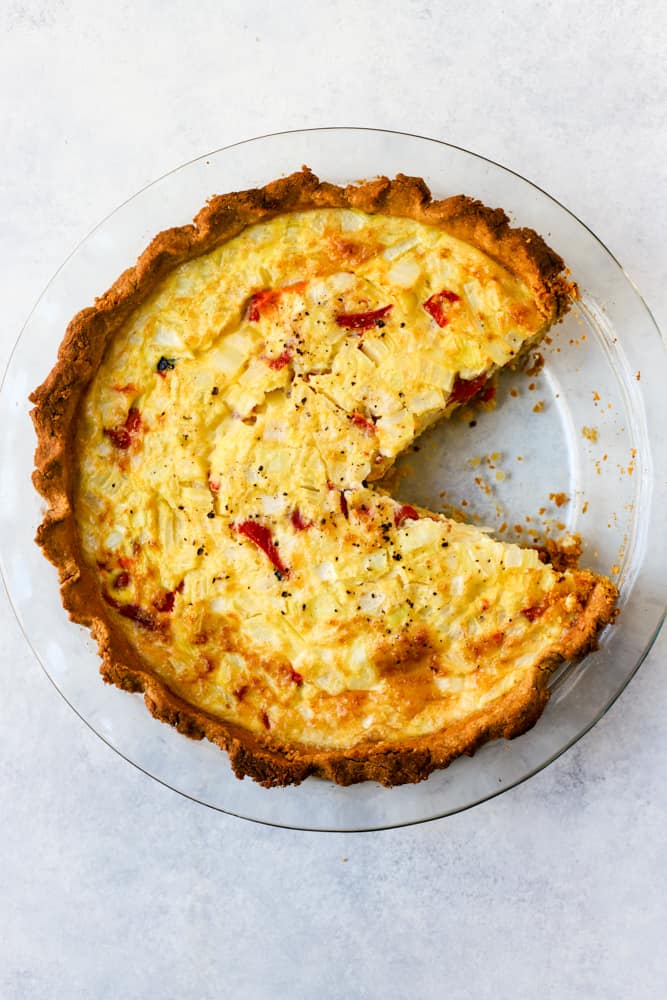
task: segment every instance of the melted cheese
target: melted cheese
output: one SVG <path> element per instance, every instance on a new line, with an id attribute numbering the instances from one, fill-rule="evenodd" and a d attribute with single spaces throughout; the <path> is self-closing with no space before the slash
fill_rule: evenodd
<path id="1" fill-rule="evenodd" d="M 86 558 L 99 568 L 101 590 L 133 643 L 168 687 L 209 713 L 280 741 L 337 748 L 369 740 L 398 741 L 440 730 L 492 702 L 521 679 L 559 638 L 581 609 L 570 574 L 557 575 L 531 551 L 496 542 L 478 529 L 400 505 L 374 485 L 421 430 L 445 414 L 542 332 L 543 321 L 527 289 L 495 261 L 438 229 L 403 219 L 332 209 L 289 214 L 252 227 L 217 250 L 179 267 L 133 315 L 114 339 L 86 397 L 77 440 L 78 476 L 75 505 Z"/>

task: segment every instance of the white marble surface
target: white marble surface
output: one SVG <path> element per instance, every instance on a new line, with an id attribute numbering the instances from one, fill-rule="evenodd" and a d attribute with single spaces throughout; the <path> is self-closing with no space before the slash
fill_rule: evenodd
<path id="1" fill-rule="evenodd" d="M 5 1000 L 152 998 L 452 998 L 651 998 L 665 996 L 667 827 L 666 638 L 662 638 L 632 684 L 602 722 L 563 758 L 528 783 L 470 812 L 424 826 L 380 834 L 302 834 L 264 828 L 216 814 L 161 787 L 122 761 L 81 724 L 45 679 L 22 638 L 4 595 L 0 596 L 0 848 L 4 861 L 0 897 L 0 996 Z M 119 202 L 169 168 L 206 151 L 255 134 L 304 126 L 354 124 L 407 130 L 449 140 L 507 164 L 540 183 L 597 231 L 640 285 L 663 328 L 667 328 L 664 237 L 667 227 L 666 18 L 658 2 L 539 2 L 440 4 L 409 0 L 332 0 L 328 5 L 218 0 L 101 3 L 5 0 L 0 6 L 0 218 L 2 312 L 0 367 L 43 284 L 84 234 Z"/>

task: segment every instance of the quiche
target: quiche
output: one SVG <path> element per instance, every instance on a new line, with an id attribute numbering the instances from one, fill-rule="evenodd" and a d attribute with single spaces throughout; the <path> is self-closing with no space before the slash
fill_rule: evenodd
<path id="1" fill-rule="evenodd" d="M 616 592 L 610 580 L 587 571 L 543 561 L 536 550 L 498 541 L 478 528 L 396 500 L 382 483 L 395 460 L 424 429 L 470 400 L 492 398 L 497 371 L 520 360 L 564 314 L 577 288 L 567 280 L 562 259 L 532 230 L 511 228 L 504 213 L 463 196 L 434 201 L 423 180 L 400 175 L 339 188 L 304 169 L 265 187 L 212 198 L 191 224 L 161 233 L 106 293 L 72 319 L 50 376 L 31 396 L 38 442 L 34 482 L 48 506 L 36 540 L 59 570 L 63 603 L 74 621 L 89 626 L 99 646 L 104 680 L 143 694 L 150 713 L 193 738 L 206 737 L 228 752 L 235 773 L 274 787 L 317 775 L 345 785 L 370 778 L 387 785 L 418 781 L 490 738 L 518 736 L 534 724 L 547 702 L 549 675 L 560 661 L 584 655 L 613 614 Z"/>

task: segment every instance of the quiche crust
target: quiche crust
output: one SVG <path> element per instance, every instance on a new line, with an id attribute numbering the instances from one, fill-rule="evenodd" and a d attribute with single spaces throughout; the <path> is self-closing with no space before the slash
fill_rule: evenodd
<path id="1" fill-rule="evenodd" d="M 103 679 L 129 691 L 142 691 L 151 714 L 194 739 L 205 737 L 227 751 L 237 777 L 250 776 L 267 787 L 296 783 L 313 774 L 344 785 L 370 779 L 388 786 L 419 781 L 463 754 L 470 754 L 487 739 L 518 736 L 536 723 L 548 699 L 548 678 L 559 661 L 581 656 L 594 645 L 599 629 L 611 619 L 617 594 L 612 581 L 581 571 L 577 577 L 586 604 L 573 626 L 520 681 L 486 707 L 439 732 L 400 742 L 363 742 L 344 750 L 322 750 L 301 744 L 282 744 L 274 738 L 223 721 L 179 697 L 150 668 L 114 620 L 102 596 L 98 577 L 84 558 L 73 508 L 74 442 L 81 402 L 113 336 L 128 318 L 176 267 L 213 250 L 254 224 L 287 212 L 319 208 L 347 208 L 405 218 L 438 227 L 484 252 L 526 283 L 547 327 L 563 316 L 577 288 L 563 274 L 564 261 L 532 230 L 511 228 L 504 211 L 490 209 L 465 196 L 434 201 L 423 180 L 399 175 L 393 181 L 384 177 L 344 188 L 321 182 L 305 167 L 300 172 L 257 189 L 214 197 L 198 214 L 192 224 L 162 232 L 94 305 L 78 313 L 68 326 L 56 364 L 44 383 L 31 394 L 32 414 L 38 440 L 33 481 L 48 507 L 35 539 L 59 572 L 62 601 L 72 620 L 89 627 L 99 646 Z"/>

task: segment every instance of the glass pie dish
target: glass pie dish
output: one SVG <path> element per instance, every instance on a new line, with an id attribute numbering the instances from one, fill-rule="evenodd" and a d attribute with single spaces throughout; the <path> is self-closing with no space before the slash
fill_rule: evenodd
<path id="1" fill-rule="evenodd" d="M 474 154 L 437 141 L 397 133 L 340 128 L 274 134 L 222 149 L 176 169 L 129 200 L 98 226 L 63 264 L 34 308 L 11 357 L 0 394 L 2 481 L 0 487 L 0 558 L 9 596 L 27 639 L 50 679 L 75 711 L 103 740 L 143 771 L 177 791 L 223 812 L 274 825 L 313 830 L 369 830 L 420 822 L 468 808 L 530 777 L 568 748 L 602 716 L 641 664 L 664 618 L 664 521 L 666 444 L 660 433 L 660 388 L 667 374 L 664 347 L 649 311 L 626 274 L 598 239 L 566 209 L 522 177 Z M 580 533 L 584 541 L 582 565 L 611 576 L 620 588 L 619 620 L 601 634 L 598 651 L 579 662 L 564 665 L 551 677 L 551 700 L 535 728 L 516 740 L 494 742 L 418 784 L 386 789 L 369 782 L 345 789 L 311 777 L 300 786 L 268 790 L 234 776 L 225 755 L 209 742 L 193 742 L 151 718 L 139 698 L 101 683 L 97 653 L 88 632 L 70 622 L 60 603 L 56 575 L 32 541 L 43 509 L 30 481 L 34 443 L 27 396 L 51 368 L 69 318 L 103 291 L 161 229 L 188 222 L 211 194 L 258 186 L 305 163 L 325 180 L 341 183 L 398 171 L 423 177 L 437 198 L 464 192 L 507 211 L 513 223 L 534 228 L 566 259 L 582 297 L 540 350 L 538 363 L 500 378 L 497 409 L 464 414 L 432 429 L 400 460 L 392 480 L 397 499 L 458 515 L 491 529 L 498 537 L 532 544 L 544 537 Z"/>

